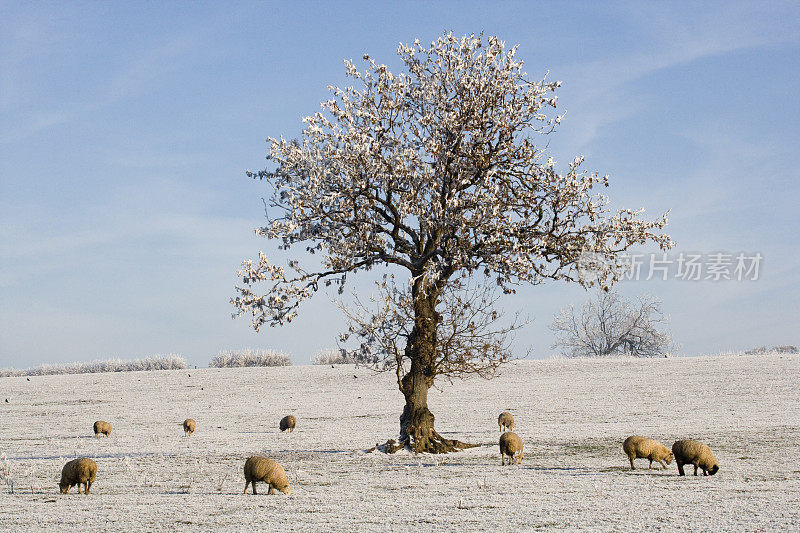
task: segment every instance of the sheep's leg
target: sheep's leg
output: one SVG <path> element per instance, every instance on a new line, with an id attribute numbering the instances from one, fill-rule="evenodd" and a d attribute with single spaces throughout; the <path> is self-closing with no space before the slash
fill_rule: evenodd
<path id="1" fill-rule="evenodd" d="M 250 484 L 250 481 L 248 480 L 246 480 L 246 482 L 243 494 L 244 494 L 248 493 L 246 492 L 249 484 Z"/>
<path id="2" fill-rule="evenodd" d="M 274 495 L 275 493 L 274 489 L 272 484 L 269 484 L 268 496 L 269 495 Z"/>
<path id="3" fill-rule="evenodd" d="M 505 462 L 505 453 L 504 455 L 501 451 L 501 466 L 503 466 L 505 465 L 504 460 Z"/>
<path id="4" fill-rule="evenodd" d="M 679 475 L 682 476 L 686 475 L 685 474 L 683 466 L 684 466 L 683 462 L 679 461 L 676 461 L 677 466 L 679 471 Z"/>
<path id="5" fill-rule="evenodd" d="M 652 460 L 652 458 L 648 458 L 649 460 L 649 464 L 648 469 L 652 469 L 653 458 Z"/>
<path id="6" fill-rule="evenodd" d="M 661 463 L 662 469 L 667 469 L 667 468 L 666 464 L 662 461 L 659 461 L 660 465 Z"/>
<path id="7" fill-rule="evenodd" d="M 694 476 L 697 476 L 698 474 L 698 465 L 696 464 L 694 464 Z"/>
<path id="8" fill-rule="evenodd" d="M 91 484 L 92 486 L 92 481 L 90 480 L 88 480 L 85 486 L 85 494 L 88 494 L 90 489 Z"/>
<path id="9" fill-rule="evenodd" d="M 252 483 L 253 494 L 256 495 L 257 495 L 256 482 L 256 480 L 253 480 Z"/>

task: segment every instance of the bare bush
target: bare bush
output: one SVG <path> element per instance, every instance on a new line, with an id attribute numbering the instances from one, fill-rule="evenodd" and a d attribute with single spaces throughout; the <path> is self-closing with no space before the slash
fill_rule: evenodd
<path id="1" fill-rule="evenodd" d="M 662 313 L 660 300 L 644 295 L 633 301 L 622 298 L 615 292 L 600 292 L 597 298 L 588 300 L 579 312 L 572 306 L 561 310 L 550 327 L 557 334 L 557 339 L 553 346 L 569 357 L 599 357 L 615 355 L 628 355 L 638 357 L 666 357 L 673 348 L 670 333 L 657 329 L 667 324 L 667 317 Z"/>
<path id="2" fill-rule="evenodd" d="M 342 349 L 332 349 L 328 348 L 319 351 L 312 359 L 312 364 L 317 365 L 353 364 L 357 364 L 359 362 L 357 357 L 352 353 Z"/>
<path id="3" fill-rule="evenodd" d="M 209 366 L 214 368 L 251 367 L 264 367 L 287 366 L 291 365 L 291 359 L 289 355 L 282 352 L 278 352 L 273 350 L 261 350 L 245 349 L 238 351 L 221 351 L 210 361 Z"/>
<path id="4" fill-rule="evenodd" d="M 771 348 L 767 348 L 766 346 L 757 347 L 750 350 L 744 351 L 745 355 L 758 355 L 771 353 L 786 354 L 795 354 L 799 353 L 797 346 L 787 345 L 778 345 Z"/>
<path id="5" fill-rule="evenodd" d="M 26 369 L 0 369 L 0 377 L 57 375 L 64 374 L 77 374 L 111 372 L 149 371 L 156 370 L 175 370 L 187 368 L 186 360 L 182 356 L 175 354 L 155 355 L 150 357 L 132 360 L 123 360 L 118 358 L 85 362 L 76 362 L 60 364 L 43 365 Z"/>

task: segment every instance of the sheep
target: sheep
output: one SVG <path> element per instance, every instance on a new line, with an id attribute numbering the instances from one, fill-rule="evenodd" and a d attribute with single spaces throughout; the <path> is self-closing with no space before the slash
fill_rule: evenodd
<path id="1" fill-rule="evenodd" d="M 257 494 L 256 481 L 262 481 L 269 484 L 268 494 L 272 495 L 276 489 L 288 495 L 291 491 L 287 476 L 282 466 L 273 460 L 260 456 L 252 456 L 246 460 L 244 467 L 244 474 L 246 482 L 244 490 L 244 494 L 246 494 L 248 485 L 252 483 L 253 494 Z"/>
<path id="2" fill-rule="evenodd" d="M 190 419 L 186 419 L 183 423 L 183 427 L 185 432 L 185 436 L 191 436 L 195 430 L 196 426 L 196 423 L 194 419 L 188 418 Z"/>
<path id="3" fill-rule="evenodd" d="M 499 415 L 498 420 L 499 427 L 502 433 L 506 427 L 509 431 L 514 429 L 514 418 L 512 414 L 506 411 L 504 411 Z"/>
<path id="4" fill-rule="evenodd" d="M 292 415 L 287 415 L 281 419 L 279 427 L 281 432 L 282 432 L 288 429 L 291 433 L 295 427 L 296 423 L 296 418 Z"/>
<path id="5" fill-rule="evenodd" d="M 504 433 L 500 436 L 499 443 L 501 458 L 501 465 L 504 465 L 505 457 L 509 455 L 510 459 L 509 464 L 521 463 L 523 456 L 523 445 L 522 441 L 518 435 L 509 431 Z"/>
<path id="6" fill-rule="evenodd" d="M 694 475 L 698 476 L 698 467 L 703 470 L 703 476 L 716 474 L 719 469 L 717 460 L 710 448 L 706 445 L 694 440 L 678 440 L 672 445 L 672 449 L 680 475 L 684 477 L 685 473 L 683 468 L 684 464 L 694 464 Z"/>
<path id="7" fill-rule="evenodd" d="M 647 458 L 650 462 L 648 469 L 651 469 L 653 461 L 660 463 L 663 469 L 667 468 L 666 464 L 671 464 L 673 457 L 673 453 L 661 443 L 652 439 L 639 436 L 631 436 L 626 438 L 623 444 L 623 449 L 630 461 L 631 469 L 635 469 L 634 463 L 634 459 L 639 458 Z"/>
<path id="8" fill-rule="evenodd" d="M 109 437 L 111 433 L 112 427 L 110 423 L 103 421 L 96 421 L 93 426 L 94 430 L 94 433 L 96 437 L 102 434 Z"/>
<path id="9" fill-rule="evenodd" d="M 85 487 L 84 494 L 88 494 L 91 486 L 95 479 L 97 470 L 97 466 L 94 460 L 84 457 L 68 461 L 63 468 L 59 485 L 61 494 L 68 494 L 70 488 L 76 484 L 78 488 L 79 495 L 82 483 Z"/>

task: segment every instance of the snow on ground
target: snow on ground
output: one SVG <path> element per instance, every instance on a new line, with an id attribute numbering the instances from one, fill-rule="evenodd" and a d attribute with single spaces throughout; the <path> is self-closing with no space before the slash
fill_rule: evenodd
<path id="1" fill-rule="evenodd" d="M 429 397 L 440 433 L 486 446 L 444 456 L 368 453 L 364 450 L 397 434 L 402 401 L 393 376 L 350 366 L 206 369 L 0 379 L 0 453 L 6 453 L 14 480 L 14 494 L 0 493 L 0 529 L 121 530 L 253 529 L 359 531 L 420 530 L 513 531 L 536 529 L 641 530 L 787 530 L 800 528 L 800 356 L 761 355 L 643 360 L 550 360 L 513 362 L 493 381 L 444 382 Z M 630 434 L 650 436 L 670 446 L 676 438 L 695 438 L 711 445 L 721 465 L 716 477 L 679 477 L 674 463 L 666 470 L 647 470 L 647 460 L 638 460 L 638 470 L 630 471 L 620 443 Z M 281 461 L 290 477 L 293 495 L 267 496 L 264 484 L 259 495 L 242 495 L 244 459 L 259 453 Z M 57 493 L 62 464 L 79 455 L 96 459 L 98 476 L 89 496 Z M 512 411 L 525 446 L 525 460 L 519 465 L 500 467 L 497 416 L 503 410 Z M 93 438 L 92 423 L 100 418 L 114 425 L 111 438 Z M 279 433 L 278 422 L 288 412 L 297 415 L 298 426 L 293 434 Z M 197 433 L 185 439 L 181 424 L 188 416 L 197 419 Z"/>

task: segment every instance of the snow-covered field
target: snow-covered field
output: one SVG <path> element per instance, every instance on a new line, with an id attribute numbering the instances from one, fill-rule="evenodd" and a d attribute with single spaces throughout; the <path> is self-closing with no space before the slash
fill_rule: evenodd
<path id="1" fill-rule="evenodd" d="M 429 396 L 439 432 L 485 446 L 446 456 L 365 453 L 365 449 L 396 435 L 403 401 L 391 374 L 377 374 L 350 366 L 206 369 L 0 379 L 0 452 L 7 455 L 15 488 L 11 495 L 4 485 L 0 499 L 0 530 L 118 530 L 251 529 L 340 531 L 589 529 L 604 530 L 787 530 L 800 528 L 800 356 L 761 355 L 643 360 L 565 360 L 519 361 L 507 365 L 497 380 L 444 383 Z M 674 463 L 666 470 L 647 470 L 647 460 L 639 460 L 637 470 L 630 471 L 620 443 L 630 434 L 652 436 L 668 446 L 677 438 L 695 438 L 711 445 L 721 465 L 714 477 L 679 477 Z M 251 454 L 264 454 L 283 463 L 291 480 L 292 496 L 267 496 L 263 484 L 259 495 L 243 495 L 243 461 Z M 96 459 L 98 475 L 90 496 L 57 493 L 62 464 L 79 455 Z M 513 412 L 526 448 L 522 465 L 500 467 L 496 417 L 503 409 Z M 99 418 L 114 424 L 111 438 L 93 438 L 92 423 Z M 280 434 L 277 422 L 288 412 L 297 415 L 298 426 L 293 434 Z M 191 416 L 198 421 L 197 433 L 185 439 L 180 422 Z"/>

